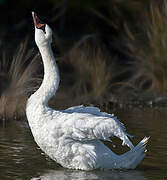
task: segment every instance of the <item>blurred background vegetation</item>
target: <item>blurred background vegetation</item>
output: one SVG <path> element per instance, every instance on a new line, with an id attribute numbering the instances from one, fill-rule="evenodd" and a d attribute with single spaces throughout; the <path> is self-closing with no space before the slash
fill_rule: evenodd
<path id="1" fill-rule="evenodd" d="M 42 80 L 43 74 L 43 66 L 34 41 L 34 29 L 31 15 L 31 11 L 35 11 L 43 20 L 51 26 L 54 32 L 54 36 L 53 49 L 59 65 L 61 76 L 61 84 L 56 96 L 51 99 L 50 106 L 57 108 L 63 108 L 71 105 L 84 104 L 94 104 L 107 107 L 112 105 L 129 104 L 150 104 L 160 102 L 166 102 L 167 82 L 167 6 L 166 0 L 151 0 L 147 1 L 143 0 L 107 0 L 103 1 L 99 0 L 35 0 L 37 1 L 29 0 L 0 0 L 0 69 L 0 114 L 1 118 L 14 118 L 24 117 L 26 100 L 39 86 Z"/>

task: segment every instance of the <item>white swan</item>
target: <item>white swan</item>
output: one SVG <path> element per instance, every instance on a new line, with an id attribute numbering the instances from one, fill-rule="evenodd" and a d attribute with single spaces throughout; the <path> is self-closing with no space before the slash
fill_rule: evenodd
<path id="1" fill-rule="evenodd" d="M 61 111 L 54 110 L 48 107 L 48 101 L 55 93 L 59 84 L 59 71 L 51 48 L 52 36 L 52 31 L 48 25 L 40 21 L 36 14 L 33 11 L 32 14 L 35 26 L 35 41 L 41 54 L 44 66 L 44 78 L 40 87 L 28 100 L 26 110 L 26 114 L 33 135 L 36 142 L 43 151 L 52 159 L 64 167 L 72 169 L 90 170 L 99 168 L 102 169 L 118 169 L 123 168 L 130 169 L 134 169 L 140 162 L 144 158 L 146 150 L 145 148 L 148 138 L 144 138 L 135 148 L 128 138 L 128 134 L 125 132 L 125 128 L 121 122 L 115 117 L 113 115 L 102 112 L 96 107 L 91 107 L 77 106 Z M 125 145 L 129 146 L 131 150 L 121 155 L 117 155 L 106 146 L 105 146 L 101 140 L 110 141 L 109 137 L 116 136 L 120 138 Z"/>

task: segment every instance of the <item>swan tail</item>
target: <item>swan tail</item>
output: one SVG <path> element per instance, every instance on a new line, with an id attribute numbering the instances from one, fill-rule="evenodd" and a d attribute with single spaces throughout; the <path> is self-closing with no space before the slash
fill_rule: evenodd
<path id="1" fill-rule="evenodd" d="M 150 137 L 146 137 L 141 141 L 133 148 L 129 151 L 125 153 L 120 156 L 120 162 L 118 167 L 120 168 L 129 169 L 135 169 L 138 164 L 142 161 L 145 156 L 147 151 L 146 148 L 147 143 Z"/>

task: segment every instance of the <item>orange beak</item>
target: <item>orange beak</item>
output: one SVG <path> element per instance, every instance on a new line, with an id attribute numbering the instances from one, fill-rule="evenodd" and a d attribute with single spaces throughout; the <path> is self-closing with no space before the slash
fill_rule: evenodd
<path id="1" fill-rule="evenodd" d="M 39 29 L 41 29 L 44 25 L 45 27 L 45 24 L 41 22 L 41 21 L 38 17 L 35 12 L 32 12 L 32 15 L 35 27 Z"/>

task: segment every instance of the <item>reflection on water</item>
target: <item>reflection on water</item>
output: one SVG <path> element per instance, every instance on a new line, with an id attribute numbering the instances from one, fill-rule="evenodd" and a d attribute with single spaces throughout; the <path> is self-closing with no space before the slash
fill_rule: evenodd
<path id="1" fill-rule="evenodd" d="M 109 179 L 116 180 L 120 180 L 118 179 L 127 180 L 144 180 L 144 178 L 139 171 L 134 170 L 134 171 L 97 171 L 87 171 L 89 172 L 83 171 L 76 171 L 66 170 L 66 172 L 63 168 L 63 170 L 51 170 L 45 173 L 44 173 L 38 177 L 30 179 L 32 180 L 36 180 L 40 178 L 42 180 L 54 180 L 52 179 L 59 180 L 88 180 L 86 179 L 95 180 L 102 180 L 100 179 L 107 180 L 111 180 Z"/>
<path id="2" fill-rule="evenodd" d="M 146 157 L 144 160 L 136 170 L 124 171 L 101 171 L 99 170 L 86 172 L 84 171 L 76 171 L 65 169 L 46 157 L 40 150 L 34 142 L 30 131 L 27 125 L 24 121 L 13 121 L 8 123 L 4 126 L 0 123 L 0 179 L 33 179 L 31 180 L 42 179 L 46 180 L 53 179 L 64 180 L 79 179 L 83 180 L 90 179 L 125 179 L 123 180 L 130 179 L 136 180 L 141 179 L 156 179 L 160 180 L 163 179 L 167 179 L 167 142 L 166 144 L 167 134 L 166 130 L 167 124 L 167 110 L 163 109 L 154 110 L 152 109 L 148 109 L 144 110 L 122 111 L 115 112 L 119 118 L 126 126 L 129 133 L 135 137 L 133 141 L 135 144 L 141 140 L 145 136 L 151 136 L 148 146 L 148 152 Z M 120 147 L 119 146 L 115 149 L 116 153 Z"/>

